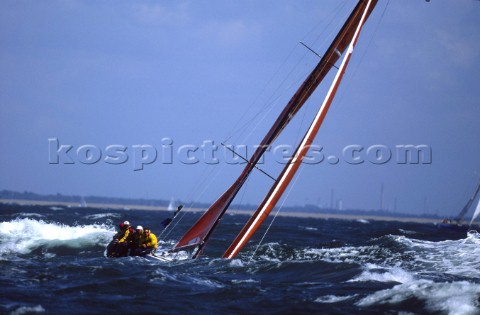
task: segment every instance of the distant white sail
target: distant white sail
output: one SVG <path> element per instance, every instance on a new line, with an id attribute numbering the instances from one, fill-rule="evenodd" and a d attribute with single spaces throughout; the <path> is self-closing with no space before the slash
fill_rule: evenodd
<path id="1" fill-rule="evenodd" d="M 87 207 L 87 204 L 83 196 L 81 196 L 80 207 Z"/>
<path id="2" fill-rule="evenodd" d="M 473 221 L 480 215 L 480 199 L 479 202 L 478 201 L 477 206 L 471 220 L 469 225 L 472 225 Z"/>
<path id="3" fill-rule="evenodd" d="M 168 211 L 174 211 L 175 209 L 175 199 L 172 197 L 168 206 Z"/>

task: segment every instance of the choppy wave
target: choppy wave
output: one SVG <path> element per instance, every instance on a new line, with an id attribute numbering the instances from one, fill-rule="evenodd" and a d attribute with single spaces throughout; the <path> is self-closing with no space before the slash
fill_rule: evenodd
<path id="1" fill-rule="evenodd" d="M 98 214 L 93 214 L 85 216 L 86 219 L 92 219 L 97 220 L 95 219 L 112 218 L 120 218 L 121 216 L 121 214 L 117 213 L 102 213 Z"/>
<path id="2" fill-rule="evenodd" d="M 306 248 L 292 255 L 291 259 L 308 260 L 321 260 L 334 263 L 378 264 L 387 267 L 399 266 L 423 273 L 436 273 L 441 272 L 458 276 L 472 277 L 480 279 L 480 236 L 476 231 L 470 231 L 465 239 L 435 242 L 415 239 L 404 236 L 391 235 L 372 240 L 372 245 L 364 246 L 344 246 L 329 248 Z M 267 244 L 271 250 L 279 244 Z M 279 257 L 282 250 L 277 248 L 276 252 Z"/>
<path id="3" fill-rule="evenodd" d="M 366 282 L 370 281 L 385 282 L 392 282 L 405 283 L 410 282 L 415 280 L 415 275 L 399 267 L 395 267 L 389 268 L 382 267 L 372 264 L 366 264 L 364 267 L 365 271 L 348 281 L 351 282 Z"/>
<path id="4" fill-rule="evenodd" d="M 465 238 L 457 240 L 435 241 L 420 240 L 397 235 L 389 235 L 372 240 L 371 245 L 365 246 L 343 246 L 331 248 L 306 248 L 293 253 L 289 257 L 285 257 L 286 247 L 276 243 L 264 244 L 263 255 L 258 257 L 257 262 L 261 259 L 276 263 L 283 261 L 323 261 L 334 264 L 358 264 L 363 271 L 349 279 L 346 283 L 398 283 L 391 288 L 378 291 L 362 298 L 357 295 L 327 295 L 316 298 L 314 302 L 326 304 L 341 303 L 345 301 L 356 300 L 355 305 L 362 307 L 367 307 L 375 305 L 393 305 L 405 302 L 412 298 L 423 301 L 427 310 L 434 312 L 444 312 L 448 314 L 480 314 L 480 234 L 475 231 L 470 231 Z M 451 281 L 445 282 L 446 277 L 451 276 Z M 461 279 L 471 279 L 466 281 Z"/>
<path id="5" fill-rule="evenodd" d="M 155 223 L 164 220 L 164 213 L 119 210 L 81 209 L 57 211 L 47 208 L 26 207 L 16 211 L 12 208 L 0 215 L 0 266 L 0 273 L 7 294 L 0 296 L 0 313 L 18 314 L 35 312 L 62 313 L 74 306 L 88 313 L 115 310 L 121 300 L 124 312 L 158 312 L 158 295 L 169 301 L 188 295 L 188 302 L 162 304 L 162 313 L 189 313 L 194 305 L 199 314 L 228 313 L 235 309 L 239 313 L 268 313 L 277 308 L 280 313 L 342 313 L 347 314 L 370 313 L 423 313 L 473 314 L 480 313 L 480 233 L 459 234 L 457 239 L 445 240 L 444 236 L 430 226 L 389 222 L 330 221 L 298 218 L 277 219 L 284 222 L 271 230 L 264 243 L 258 247 L 253 240 L 237 258 L 230 260 L 220 259 L 230 238 L 226 234 L 240 228 L 238 216 L 230 216 L 222 225 L 218 234 L 213 235 L 205 254 L 198 260 L 157 261 L 136 257 L 109 259 L 103 257 L 103 252 L 115 231 L 117 217 L 144 226 L 149 223 L 153 229 L 158 228 Z M 160 248 L 170 249 L 179 238 L 171 236 L 160 240 Z M 182 222 L 184 228 L 190 226 L 198 217 L 188 214 Z M 216 301 L 208 302 L 205 297 L 214 295 L 223 301 L 220 306 Z"/>
<path id="6" fill-rule="evenodd" d="M 18 308 L 14 311 L 9 314 L 11 315 L 20 315 L 24 314 L 41 313 L 45 312 L 45 310 L 41 305 L 38 305 L 34 306 L 22 306 Z"/>
<path id="7" fill-rule="evenodd" d="M 406 263 L 412 270 L 423 273 L 433 273 L 438 274 L 439 272 L 456 276 L 469 277 L 480 279 L 480 234 L 474 231 L 470 231 L 465 239 L 455 240 L 449 240 L 436 242 L 412 239 L 404 236 L 394 236 L 395 241 L 403 245 L 407 246 L 409 254 L 414 258 L 412 262 Z"/>
<path id="8" fill-rule="evenodd" d="M 363 219 L 360 219 L 356 220 L 357 222 L 365 224 L 369 224 L 371 223 L 367 220 Z"/>
<path id="9" fill-rule="evenodd" d="M 20 214 L 15 214 L 15 217 L 32 218 L 44 218 L 45 216 L 41 214 L 35 213 L 18 213 Z"/>
<path id="10" fill-rule="evenodd" d="M 0 223 L 0 257 L 10 254 L 28 254 L 39 248 L 52 248 L 62 246 L 72 248 L 83 248 L 100 244 L 106 244 L 114 233 L 113 227 L 101 224 L 70 226 L 57 223 L 51 223 L 41 220 L 26 218 L 18 218 L 14 220 Z"/>
<path id="11" fill-rule="evenodd" d="M 381 290 L 361 299 L 357 304 L 358 306 L 365 307 L 373 305 L 397 304 L 408 300 L 414 298 L 424 301 L 427 309 L 433 312 L 445 312 L 449 314 L 478 314 L 479 310 L 480 285 L 471 283 L 466 281 L 454 282 L 443 282 L 439 283 L 423 279 L 397 285 L 390 289 Z"/>
<path id="12" fill-rule="evenodd" d="M 315 299 L 315 302 L 320 303 L 336 303 L 345 301 L 350 300 L 356 297 L 357 295 L 338 296 L 334 295 L 325 295 L 327 296 L 317 297 L 319 298 Z"/>

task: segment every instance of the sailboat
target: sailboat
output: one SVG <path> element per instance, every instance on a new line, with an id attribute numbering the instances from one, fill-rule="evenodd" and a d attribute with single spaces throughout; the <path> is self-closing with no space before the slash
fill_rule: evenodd
<path id="1" fill-rule="evenodd" d="M 239 253 L 275 206 L 295 174 L 314 139 L 327 113 L 342 79 L 360 34 L 361 30 L 377 3 L 377 0 L 360 0 L 355 7 L 330 45 L 319 62 L 296 91 L 273 124 L 237 179 L 233 183 L 205 212 L 167 254 L 173 254 L 186 251 L 192 259 L 199 257 L 204 251 L 209 240 L 226 211 L 266 150 L 285 128 L 330 71 L 333 67 L 337 69 L 335 77 L 326 97 L 301 142 L 258 208 L 223 255 L 224 258 L 233 258 Z M 339 68 L 334 64 L 344 55 Z M 157 256 L 162 256 L 166 255 L 165 251 Z"/>
<path id="2" fill-rule="evenodd" d="M 476 208 L 469 224 L 470 228 L 471 227 L 476 218 L 480 215 L 480 199 L 477 204 Z"/>
<path id="3" fill-rule="evenodd" d="M 477 197 L 480 191 L 480 182 L 475 191 L 460 212 L 455 218 L 451 219 L 446 218 L 442 222 L 437 225 L 439 229 L 447 229 L 461 231 L 465 231 L 469 229 L 473 222 L 480 213 L 480 199 L 469 225 L 463 223 L 465 217 L 468 212 L 474 201 Z"/>
<path id="4" fill-rule="evenodd" d="M 79 206 L 82 208 L 88 207 L 87 206 L 87 204 L 85 199 L 82 195 L 81 198 Z"/>
<path id="5" fill-rule="evenodd" d="M 167 208 L 167 211 L 174 211 L 175 209 L 175 200 L 172 196 L 171 198 Z"/>

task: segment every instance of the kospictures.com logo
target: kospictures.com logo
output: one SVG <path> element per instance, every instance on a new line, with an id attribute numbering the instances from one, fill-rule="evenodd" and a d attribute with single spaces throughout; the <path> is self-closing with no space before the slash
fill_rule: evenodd
<path id="1" fill-rule="evenodd" d="M 131 162 L 133 171 L 143 170 L 145 165 L 156 163 L 167 164 L 179 163 L 186 164 L 196 164 L 200 163 L 211 164 L 225 163 L 230 164 L 245 164 L 259 146 L 235 145 L 218 145 L 212 140 L 205 140 L 199 145 L 190 144 L 174 145 L 174 141 L 170 138 L 162 138 L 160 145 L 140 144 L 129 145 L 113 144 L 102 147 L 91 144 L 86 144 L 75 147 L 69 144 L 61 144 L 58 138 L 48 138 L 48 164 L 75 164 L 90 165 L 98 163 L 104 163 L 112 165 L 119 165 Z M 359 165 L 367 163 L 381 165 L 389 163 L 402 164 L 432 164 L 432 150 L 430 146 L 423 144 L 419 145 L 405 144 L 390 146 L 378 144 L 366 146 L 352 144 L 345 146 L 335 154 L 326 154 L 326 149 L 319 145 L 311 145 L 307 154 L 301 162 L 305 164 L 315 164 L 326 163 L 332 165 L 343 163 L 354 165 Z M 295 150 L 295 146 L 281 144 L 265 148 L 267 152 L 258 163 L 263 164 L 267 160 L 272 160 L 276 163 L 284 164 L 288 163 Z"/>

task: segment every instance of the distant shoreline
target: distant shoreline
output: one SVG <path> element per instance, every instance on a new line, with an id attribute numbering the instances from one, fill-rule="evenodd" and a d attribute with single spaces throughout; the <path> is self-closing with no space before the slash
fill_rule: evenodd
<path id="1" fill-rule="evenodd" d="M 424 223 L 436 223 L 440 220 L 432 218 L 406 217 L 396 217 L 354 214 L 326 213 L 304 212 L 290 212 L 280 212 L 277 216 L 289 217 L 331 219 L 354 220 L 390 221 Z M 120 204 L 98 203 L 88 203 L 87 208 L 113 209 L 118 210 L 137 210 L 160 211 L 168 211 L 167 207 L 130 204 Z M 55 201 L 33 200 L 10 199 L 0 199 L 0 203 L 5 204 L 30 205 L 51 206 L 78 207 L 82 207 L 78 202 L 65 202 Z M 228 210 L 230 214 L 252 215 L 253 211 L 241 210 L 232 210 Z M 193 208 L 195 209 L 185 209 L 182 211 L 195 212 L 202 212 L 206 209 Z"/>

